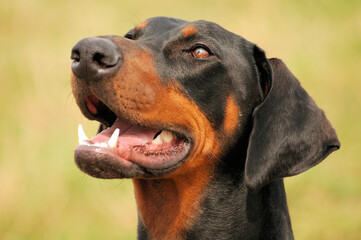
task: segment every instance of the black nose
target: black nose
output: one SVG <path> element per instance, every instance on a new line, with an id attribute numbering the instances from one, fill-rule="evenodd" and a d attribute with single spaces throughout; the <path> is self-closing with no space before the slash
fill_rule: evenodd
<path id="1" fill-rule="evenodd" d="M 72 67 L 73 72 L 77 77 L 82 78 L 88 80 L 94 80 L 99 79 L 104 76 L 112 74 L 116 72 L 120 66 L 122 61 L 122 57 L 121 52 L 117 45 L 112 41 L 108 39 L 102 38 L 85 38 L 80 41 L 73 47 L 71 55 L 71 59 L 73 60 Z"/>

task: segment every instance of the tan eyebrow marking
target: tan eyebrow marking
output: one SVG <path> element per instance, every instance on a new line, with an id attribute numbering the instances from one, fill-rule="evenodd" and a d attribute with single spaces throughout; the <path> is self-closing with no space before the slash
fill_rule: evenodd
<path id="1" fill-rule="evenodd" d="M 190 37 L 194 36 L 197 32 L 198 30 L 195 26 L 191 25 L 186 26 L 184 29 L 183 27 L 182 33 L 184 37 Z"/>
<path id="2" fill-rule="evenodd" d="M 139 30 L 144 27 L 148 24 L 148 21 L 145 21 L 141 23 L 136 26 L 136 30 Z"/>

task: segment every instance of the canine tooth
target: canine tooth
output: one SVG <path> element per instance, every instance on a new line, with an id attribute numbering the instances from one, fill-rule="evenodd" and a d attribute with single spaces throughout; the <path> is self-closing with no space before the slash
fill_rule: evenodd
<path id="1" fill-rule="evenodd" d="M 165 142 L 171 142 L 173 140 L 174 136 L 172 132 L 166 131 L 162 131 L 162 133 L 160 134 L 162 138 Z"/>
<path id="2" fill-rule="evenodd" d="M 85 133 L 82 125 L 80 124 L 79 123 L 78 130 L 78 134 L 79 144 L 81 144 L 85 141 L 89 139 L 88 138 Z"/>
<path id="3" fill-rule="evenodd" d="M 163 140 L 160 133 L 152 142 L 154 144 L 158 144 L 158 145 L 163 143 Z"/>
<path id="4" fill-rule="evenodd" d="M 108 142 L 108 146 L 112 148 L 116 147 L 117 143 L 117 140 L 119 136 L 119 131 L 121 131 L 117 128 L 113 133 L 111 137 Z"/>

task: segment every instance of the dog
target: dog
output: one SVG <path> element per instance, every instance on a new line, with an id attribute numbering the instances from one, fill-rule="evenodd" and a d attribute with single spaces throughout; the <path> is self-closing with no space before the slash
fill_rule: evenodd
<path id="1" fill-rule="evenodd" d="M 203 21 L 189 22 L 175 18 L 156 17 L 147 20 L 132 29 L 124 36 L 102 36 L 83 39 L 74 46 L 71 53 L 72 65 L 71 87 L 77 104 L 85 117 L 100 122 L 98 134 L 89 140 L 79 125 L 79 144 L 75 151 L 75 162 L 82 171 L 96 178 L 113 179 L 131 178 L 133 182 L 139 218 L 138 227 L 138 239 L 294 239 L 287 204 L 283 178 L 301 173 L 314 166 L 340 147 L 336 133 L 323 112 L 316 105 L 284 63 L 279 58 L 268 59 L 260 47 L 212 22 Z"/>

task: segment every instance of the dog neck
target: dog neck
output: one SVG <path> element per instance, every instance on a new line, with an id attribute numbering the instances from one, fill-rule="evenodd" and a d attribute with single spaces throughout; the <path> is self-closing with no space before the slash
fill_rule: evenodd
<path id="1" fill-rule="evenodd" d="M 198 169 L 197 172 L 190 175 L 183 175 L 171 178 L 163 179 L 133 179 L 134 186 L 140 223 L 141 226 L 139 230 L 144 232 L 146 236 L 137 239 L 164 239 L 184 239 L 187 229 L 193 225 L 198 213 L 203 196 L 204 190 L 210 178 L 209 175 L 210 169 L 206 167 L 202 169 Z"/>
<path id="2" fill-rule="evenodd" d="M 294 239 L 287 206 L 283 180 L 278 180 L 269 184 L 255 194 L 250 192 L 243 183 L 243 174 L 238 174 L 238 181 L 234 182 L 235 176 L 229 177 L 215 178 L 205 186 L 201 181 L 196 181 L 197 176 L 186 176 L 176 179 L 168 179 L 152 180 L 134 179 L 135 192 L 139 214 L 138 239 L 264 239 Z M 229 187 L 234 184 L 238 186 Z"/>

